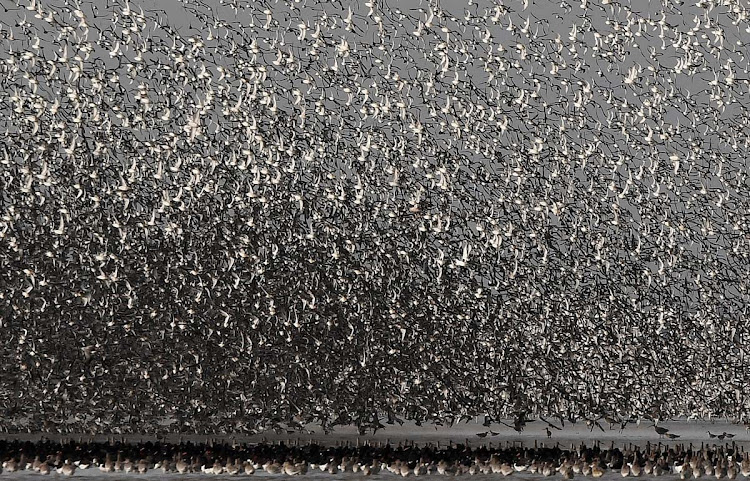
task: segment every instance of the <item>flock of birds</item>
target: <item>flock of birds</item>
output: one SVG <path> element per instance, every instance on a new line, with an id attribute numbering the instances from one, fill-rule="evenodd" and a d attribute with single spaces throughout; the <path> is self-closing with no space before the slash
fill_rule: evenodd
<path id="1" fill-rule="evenodd" d="M 748 295 L 750 114 L 747 45 L 750 41 L 750 12 L 745 2 L 732 0 L 633 2 L 626 0 L 471 0 L 463 2 L 368 0 L 364 2 L 195 0 L 149 5 L 147 1 L 2 0 L 0 20 L 0 344 L 0 429 L 16 432 L 258 432 L 355 423 L 364 431 L 406 419 L 450 424 L 482 412 L 499 419 L 524 413 L 576 420 L 726 416 L 740 420 L 750 407 Z"/>
<path id="2" fill-rule="evenodd" d="M 531 473 L 547 477 L 558 474 L 564 479 L 571 479 L 577 475 L 598 478 L 609 472 L 617 472 L 623 477 L 679 475 L 681 479 L 708 477 L 734 479 L 739 475 L 750 477 L 750 453 L 723 446 L 700 447 L 649 445 L 643 450 L 637 447 L 603 449 L 597 444 L 590 448 L 583 445 L 566 449 L 558 447 L 470 447 L 468 443 L 445 446 L 369 445 L 325 447 L 317 444 L 296 445 L 278 444 L 166 444 L 149 442 L 136 444 L 73 442 L 62 444 L 0 441 L 0 457 L 3 461 L 1 471 L 11 473 L 23 470 L 32 470 L 41 474 L 48 474 L 53 471 L 66 475 L 74 475 L 77 469 L 97 469 L 103 473 L 130 473 L 145 474 L 154 470 L 164 473 L 188 474 L 192 473 L 242 475 L 251 475 L 259 471 L 270 474 L 301 475 L 317 471 L 331 474 L 358 473 L 366 477 L 385 471 L 403 477 L 436 474 L 454 476 L 462 475 Z"/>

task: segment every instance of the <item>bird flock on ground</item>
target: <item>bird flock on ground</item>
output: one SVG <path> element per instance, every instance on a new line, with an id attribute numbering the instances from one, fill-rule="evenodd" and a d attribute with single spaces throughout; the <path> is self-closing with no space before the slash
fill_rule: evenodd
<path id="1" fill-rule="evenodd" d="M 316 2 L 311 0 L 182 2 L 45 0 L 0 0 L 0 380 L 0 428 L 6 431 L 79 432 L 257 432 L 355 423 L 364 431 L 407 419 L 451 424 L 480 413 L 497 418 L 548 416 L 569 420 L 743 417 L 750 406 L 748 295 L 748 150 L 750 127 L 747 44 L 750 40 L 749 7 L 742 1 L 513 0 Z"/>
<path id="2" fill-rule="evenodd" d="M 158 442 L 127 444 L 112 440 L 106 443 L 80 442 L 52 443 L 48 441 L 32 442 L 0 441 L 0 459 L 4 459 L 0 472 L 13 473 L 24 470 L 45 474 L 55 471 L 65 475 L 74 475 L 78 469 L 97 469 L 103 473 L 144 474 L 154 471 L 179 474 L 200 473 L 205 474 L 253 475 L 256 471 L 274 475 L 302 475 L 318 471 L 331 474 L 356 473 L 365 476 L 377 475 L 381 471 L 404 477 L 438 474 L 447 476 L 528 473 L 546 477 L 559 474 L 564 480 L 579 476 L 599 478 L 610 472 L 618 473 L 623 477 L 678 475 L 682 479 L 709 477 L 734 479 L 739 475 L 750 477 L 750 454 L 732 446 L 703 445 L 699 448 L 680 444 L 673 446 L 647 444 L 645 449 L 633 446 L 603 448 L 598 444 L 588 447 L 584 444 L 568 448 L 555 447 L 494 446 L 484 445 L 472 448 L 469 444 L 429 445 L 425 446 L 380 444 L 324 446 L 316 444 L 246 444 L 192 443 L 166 444 Z"/>

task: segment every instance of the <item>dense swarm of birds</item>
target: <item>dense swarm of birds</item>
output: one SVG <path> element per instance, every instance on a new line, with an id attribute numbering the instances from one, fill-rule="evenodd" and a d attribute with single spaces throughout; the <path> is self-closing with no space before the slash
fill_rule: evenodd
<path id="1" fill-rule="evenodd" d="M 750 409 L 748 295 L 748 147 L 749 141 L 748 6 L 740 0 L 630 2 L 626 0 L 421 2 L 201 1 L 148 5 L 147 1 L 1 0 L 0 29 L 0 344 L 0 426 L 7 431 L 78 432 L 254 432 L 356 423 L 363 431 L 405 419 L 451 423 L 482 412 L 493 418 L 549 416 L 567 419 L 741 416 Z"/>
<path id="2" fill-rule="evenodd" d="M 493 474 L 508 476 L 515 473 L 534 474 L 546 477 L 558 474 L 565 480 L 579 476 L 599 478 L 608 473 L 618 473 L 623 477 L 678 475 L 682 479 L 708 477 L 736 479 L 738 474 L 750 477 L 750 454 L 728 445 L 695 446 L 678 444 L 673 446 L 647 444 L 645 449 L 631 445 L 620 448 L 612 444 L 606 449 L 598 444 L 588 447 L 584 444 L 567 449 L 557 445 L 553 447 L 495 446 L 484 445 L 472 448 L 470 444 L 428 445 L 355 445 L 323 446 L 316 444 L 243 444 L 191 443 L 169 444 L 149 442 L 136 444 L 81 442 L 53 443 L 46 441 L 36 443 L 1 441 L 0 458 L 4 460 L 2 467 L 6 472 L 31 471 L 46 475 L 53 471 L 66 475 L 74 475 L 78 469 L 97 469 L 103 473 L 142 474 L 153 472 L 184 474 L 192 473 L 242 475 L 254 475 L 256 471 L 276 475 L 302 475 L 318 471 L 331 474 L 358 473 L 364 476 L 376 475 L 382 471 L 403 477 L 437 474 L 451 476 Z"/>

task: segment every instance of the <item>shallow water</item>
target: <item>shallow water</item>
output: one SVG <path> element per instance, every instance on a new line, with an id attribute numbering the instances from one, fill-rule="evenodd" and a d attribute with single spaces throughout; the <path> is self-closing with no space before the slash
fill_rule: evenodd
<path id="1" fill-rule="evenodd" d="M 276 434 L 272 432 L 250 436 L 167 435 L 158 437 L 160 441 L 177 443 L 181 441 L 202 442 L 252 443 L 269 442 L 304 443 L 313 442 L 324 445 L 368 443 L 402 443 L 429 444 L 468 443 L 474 448 L 482 445 L 515 444 L 549 446 L 558 443 L 564 448 L 583 443 L 591 445 L 597 442 L 608 448 L 612 443 L 621 448 L 630 444 L 645 447 L 648 443 L 665 445 L 690 444 L 700 447 L 701 443 L 731 446 L 733 441 L 738 447 L 750 450 L 750 433 L 741 425 L 719 420 L 713 422 L 680 420 L 659 422 L 660 426 L 681 437 L 674 440 L 660 437 L 654 430 L 652 421 L 644 421 L 639 424 L 628 424 L 624 430 L 617 426 L 612 428 L 603 420 L 599 421 L 601 428 L 596 425 L 592 429 L 582 420 L 574 424 L 567 422 L 562 427 L 559 420 L 547 419 L 561 429 L 550 428 L 551 437 L 547 437 L 546 429 L 548 425 L 542 420 L 530 421 L 520 433 L 500 423 L 494 423 L 486 428 L 481 422 L 482 418 L 478 417 L 473 421 L 452 426 L 416 425 L 410 421 L 400 425 L 390 425 L 374 434 L 370 431 L 364 435 L 359 435 L 355 426 L 337 427 L 335 431 L 326 436 L 318 425 L 309 424 L 305 427 L 310 432 Z M 5 434 L 2 438 L 36 441 L 42 437 L 55 441 L 62 441 L 67 439 L 105 441 L 110 440 L 141 441 L 158 440 L 153 436 L 123 435 L 107 436 L 36 434 Z M 713 434 L 730 433 L 736 436 L 731 439 L 719 440 L 708 436 L 709 431 Z M 481 438 L 476 435 L 489 432 L 498 433 Z M 508 424 L 512 424 L 512 420 L 503 420 Z"/>
<path id="2" fill-rule="evenodd" d="M 257 473 L 251 476 L 240 475 L 234 476 L 227 475 L 189 474 L 184 475 L 176 474 L 164 474 L 159 471 L 142 474 L 103 474 L 95 469 L 77 470 L 73 478 L 104 479 L 108 481 L 148 480 L 167 479 L 179 479 L 190 480 L 212 478 L 227 478 L 231 479 L 238 478 L 274 478 L 281 479 L 290 477 L 285 475 L 270 475 L 266 473 Z M 333 481 L 337 480 L 368 479 L 358 473 L 349 473 L 332 475 L 318 472 L 305 474 L 303 479 Z M 3 479 L 38 479 L 42 476 L 29 470 L 10 474 L 6 473 L 0 474 Z M 509 477 L 517 479 L 561 479 L 559 475 L 546 478 L 538 474 L 520 473 L 514 473 Z M 619 470 L 608 471 L 599 479 L 605 481 L 609 480 L 622 479 Z M 368 478 L 370 479 L 396 479 L 402 477 L 383 470 L 380 474 Z M 473 476 L 465 475 L 460 477 L 476 479 L 505 478 L 500 474 L 493 474 L 485 475 L 480 474 Z M 673 474 L 661 476 L 661 479 L 679 479 L 679 475 Z M 68 478 L 56 473 L 51 473 L 50 478 Z M 433 474 L 426 477 L 435 478 L 442 478 L 446 477 L 437 474 Z M 739 474 L 737 479 L 745 479 Z M 711 477 L 703 476 L 707 481 Z"/>
<path id="3" fill-rule="evenodd" d="M 712 422 L 683 420 L 658 423 L 681 437 L 675 440 L 661 439 L 650 422 L 643 422 L 639 425 L 631 424 L 624 430 L 618 428 L 610 429 L 606 422 L 602 426 L 604 431 L 595 425 L 593 432 L 584 422 L 568 423 L 561 430 L 551 429 L 552 436 L 547 439 L 545 421 L 537 420 L 529 423 L 522 433 L 518 433 L 499 423 L 486 427 L 478 421 L 448 427 L 416 426 L 407 422 L 402 426 L 390 426 L 374 435 L 358 436 L 354 427 L 342 428 L 327 436 L 318 433 L 296 436 L 268 435 L 264 438 L 268 442 L 304 443 L 309 442 L 331 445 L 345 443 L 405 443 L 426 444 L 469 443 L 471 447 L 516 445 L 537 446 L 560 444 L 563 449 L 582 444 L 591 445 L 599 441 L 604 449 L 612 446 L 626 449 L 634 446 L 683 444 L 686 448 L 717 445 L 734 446 L 741 451 L 750 450 L 750 435 L 743 426 L 722 421 Z M 93 467 L 85 470 L 78 469 L 73 477 L 117 481 L 135 480 L 229 478 L 228 474 L 219 475 L 162 473 L 158 468 L 145 474 L 105 474 Z M 198 436 L 182 436 L 182 440 L 197 442 L 263 442 L 263 436 L 225 438 Z M 348 480 L 365 478 L 361 473 L 342 473 L 331 475 L 311 469 L 304 478 L 314 480 Z M 39 479 L 40 475 L 31 471 L 22 471 L 10 474 L 6 472 L 0 475 L 4 479 Z M 734 433 L 733 443 L 710 438 L 707 431 L 713 434 Z M 608 481 L 623 478 L 618 470 L 606 471 L 601 480 Z M 544 479 L 540 474 L 513 473 L 513 479 Z M 258 478 L 288 478 L 284 474 L 272 475 L 259 470 L 252 476 Z M 373 478 L 394 479 L 401 477 L 384 470 Z M 148 437 L 124 436 L 124 440 L 137 441 L 150 439 Z M 501 474 L 479 475 L 473 478 L 502 478 Z M 489 431 L 499 434 L 480 438 L 476 434 Z M 39 435 L 20 435 L 15 438 L 38 439 Z M 664 475 L 662 479 L 680 479 L 677 474 Z M 179 441 L 179 436 L 163 438 L 168 441 Z M 61 479 L 62 475 L 52 472 L 50 478 Z M 60 436 L 47 436 L 53 439 L 66 437 Z M 431 478 L 443 477 L 432 473 Z M 552 479 L 561 479 L 556 473 Z M 736 479 L 746 479 L 739 475 Z M 707 481 L 713 478 L 704 476 Z"/>

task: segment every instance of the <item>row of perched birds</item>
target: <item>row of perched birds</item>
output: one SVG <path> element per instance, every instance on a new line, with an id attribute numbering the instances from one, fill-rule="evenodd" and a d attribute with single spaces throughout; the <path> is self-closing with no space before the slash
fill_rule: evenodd
<path id="1" fill-rule="evenodd" d="M 449 424 L 486 412 L 492 419 L 542 415 L 569 422 L 614 419 L 724 416 L 744 421 L 750 404 L 748 296 L 750 113 L 747 45 L 750 41 L 749 7 L 738 1 L 652 2 L 649 10 L 627 0 L 421 2 L 412 6 L 388 0 L 357 2 L 194 0 L 153 4 L 138 1 L 22 0 L 0 4 L 0 319 L 0 429 L 11 432 L 94 433 L 254 433 L 355 424 L 364 432 L 406 419 Z"/>
<path id="2" fill-rule="evenodd" d="M 647 445 L 644 450 L 631 446 L 625 449 L 578 446 L 567 449 L 544 447 L 471 448 L 467 443 L 438 447 L 433 446 L 371 445 L 326 447 L 315 444 L 302 445 L 268 444 L 249 445 L 144 443 L 132 445 L 116 443 L 71 443 L 67 444 L 0 442 L 2 466 L 7 473 L 28 469 L 47 475 L 53 468 L 64 475 L 73 475 L 77 469 L 97 469 L 104 473 L 146 473 L 153 470 L 169 473 L 241 474 L 252 475 L 259 469 L 271 474 L 301 475 L 318 470 L 332 474 L 351 472 L 369 476 L 384 470 L 403 477 L 433 474 L 450 475 L 501 474 L 505 476 L 523 472 L 548 476 L 558 473 L 566 480 L 576 475 L 602 477 L 606 472 L 617 471 L 624 477 L 633 476 L 678 474 L 681 479 L 708 477 L 735 479 L 738 473 L 750 477 L 750 453 L 715 446 L 695 449 L 681 445 L 671 447 Z"/>

